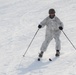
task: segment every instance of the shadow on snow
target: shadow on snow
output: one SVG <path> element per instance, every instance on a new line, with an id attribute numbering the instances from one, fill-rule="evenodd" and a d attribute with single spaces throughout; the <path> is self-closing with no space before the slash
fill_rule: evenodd
<path id="1" fill-rule="evenodd" d="M 46 65 L 50 63 L 51 62 L 44 62 L 35 60 L 34 62 L 27 67 L 25 68 L 26 67 L 21 67 L 17 70 L 21 70 L 20 71 L 19 75 L 29 73 L 27 72 L 31 72 L 35 70 L 39 70 L 47 67 Z"/>
<path id="2" fill-rule="evenodd" d="M 23 67 L 23 66 L 18 69 L 19 70 L 19 74 L 18 75 L 26 74 L 33 71 L 37 70 L 46 69 L 48 64 L 50 64 L 50 63 L 55 61 L 57 58 L 53 58 L 52 61 L 44 62 L 45 61 L 41 62 L 43 61 L 38 61 L 36 60 L 31 64 L 27 67 Z"/>

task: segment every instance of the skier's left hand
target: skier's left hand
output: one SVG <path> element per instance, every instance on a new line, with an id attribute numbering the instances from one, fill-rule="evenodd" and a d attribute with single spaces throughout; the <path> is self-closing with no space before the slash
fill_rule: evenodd
<path id="1" fill-rule="evenodd" d="M 38 25 L 39 30 L 41 27 L 42 29 L 42 25 Z"/>
<path id="2" fill-rule="evenodd" d="M 63 30 L 63 27 L 61 26 L 58 28 L 61 30 Z"/>

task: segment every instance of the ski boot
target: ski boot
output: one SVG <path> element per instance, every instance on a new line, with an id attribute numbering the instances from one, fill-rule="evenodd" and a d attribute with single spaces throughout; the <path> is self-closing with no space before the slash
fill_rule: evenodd
<path id="1" fill-rule="evenodd" d="M 42 50 L 39 54 L 38 62 L 39 61 L 41 60 L 39 59 L 43 57 L 43 53 Z"/>
<path id="2" fill-rule="evenodd" d="M 56 50 L 56 52 L 55 56 L 58 57 L 60 56 L 60 51 L 58 50 Z"/>

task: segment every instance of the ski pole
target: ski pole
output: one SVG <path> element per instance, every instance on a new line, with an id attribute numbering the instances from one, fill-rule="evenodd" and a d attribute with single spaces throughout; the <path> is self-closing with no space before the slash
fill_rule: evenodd
<path id="1" fill-rule="evenodd" d="M 39 30 L 40 29 L 38 29 L 35 34 L 27 48 L 23 56 L 24 58 L 25 56 L 25 55 L 27 52 L 33 41 Z"/>
<path id="2" fill-rule="evenodd" d="M 69 38 L 68 37 L 62 29 L 62 31 L 63 33 L 71 44 L 76 51 L 76 48 Z"/>

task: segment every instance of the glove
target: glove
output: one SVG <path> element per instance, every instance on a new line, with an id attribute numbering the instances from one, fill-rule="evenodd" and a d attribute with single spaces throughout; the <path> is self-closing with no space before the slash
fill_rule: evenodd
<path id="1" fill-rule="evenodd" d="M 63 30 L 63 27 L 60 26 L 59 29 L 62 30 Z"/>
<path id="2" fill-rule="evenodd" d="M 42 28 L 42 25 L 38 25 L 38 28 Z"/>

